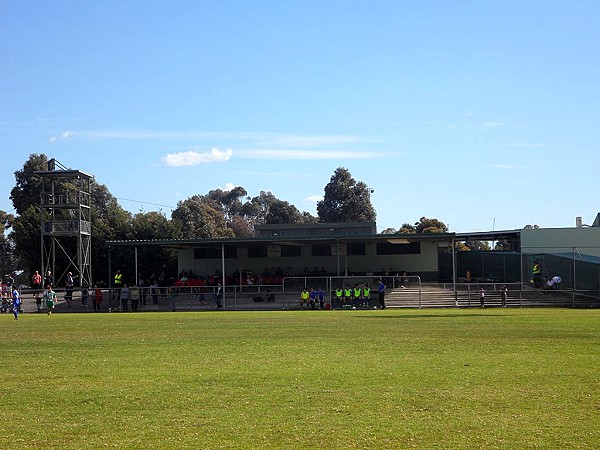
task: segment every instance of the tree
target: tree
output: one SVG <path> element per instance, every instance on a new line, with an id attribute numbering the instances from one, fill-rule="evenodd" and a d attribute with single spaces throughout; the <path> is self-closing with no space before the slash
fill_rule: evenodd
<path id="1" fill-rule="evenodd" d="M 22 269 L 29 275 L 35 270 L 41 270 L 40 264 L 42 259 L 41 257 L 40 234 L 40 216 L 39 207 L 31 204 L 28 209 L 20 214 L 15 220 L 9 238 L 13 242 L 16 257 L 14 262 L 19 265 L 11 270 Z"/>
<path id="2" fill-rule="evenodd" d="M 407 234 L 416 233 L 416 227 L 413 225 L 407 223 L 403 223 L 398 233 L 399 234 Z"/>
<path id="3" fill-rule="evenodd" d="M 448 232 L 448 228 L 444 223 L 437 219 L 432 219 L 424 217 L 421 217 L 420 221 L 415 223 L 415 231 L 418 233 L 444 233 Z"/>
<path id="4" fill-rule="evenodd" d="M 134 215 L 131 221 L 131 239 L 140 240 L 163 240 L 177 238 L 177 232 L 172 222 L 162 212 L 153 212 L 143 213 L 142 212 Z M 146 279 L 153 273 L 164 267 L 167 272 L 174 274 L 177 270 L 177 252 L 172 248 L 141 246 L 138 249 L 138 267 L 139 275 Z"/>
<path id="5" fill-rule="evenodd" d="M 304 223 L 304 217 L 297 208 L 286 201 L 276 200 L 271 204 L 265 219 L 267 224 L 283 224 Z"/>
<path id="6" fill-rule="evenodd" d="M 15 186 L 11 191 L 10 198 L 18 215 L 23 214 L 32 205 L 40 205 L 40 199 L 42 183 L 42 177 L 34 173 L 37 171 L 48 171 L 48 159 L 46 155 L 42 154 L 31 154 L 28 159 L 24 164 L 22 169 L 14 173 L 16 182 Z"/>
<path id="7" fill-rule="evenodd" d="M 370 201 L 370 195 L 371 191 L 363 181 L 356 182 L 347 169 L 343 168 L 337 168 L 329 182 L 324 189 L 324 198 L 317 203 L 317 211 L 319 219 L 323 223 L 346 222 L 367 222 L 376 220 L 376 213 Z"/>
<path id="8" fill-rule="evenodd" d="M 489 242 L 485 241 L 481 241 L 477 240 L 478 241 L 465 241 L 464 244 L 467 249 L 471 251 L 489 251 L 490 247 Z"/>
<path id="9" fill-rule="evenodd" d="M 13 226 L 15 219 L 13 215 L 4 211 L 0 211 L 0 224 L 1 228 L 0 237 L 0 276 L 15 270 L 18 267 L 15 258 L 14 247 L 12 241 L 7 238 L 7 231 Z"/>
<path id="10" fill-rule="evenodd" d="M 177 207 L 172 214 L 172 219 L 176 228 L 183 238 L 210 238 L 233 237 L 233 230 L 227 227 L 224 216 L 221 211 L 217 211 L 214 205 L 203 196 L 199 195 L 195 195 L 185 200 L 179 202 Z"/>

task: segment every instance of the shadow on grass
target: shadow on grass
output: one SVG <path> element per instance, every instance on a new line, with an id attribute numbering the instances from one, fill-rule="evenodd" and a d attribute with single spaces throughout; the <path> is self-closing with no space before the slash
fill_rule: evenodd
<path id="1" fill-rule="evenodd" d="M 435 318 L 465 318 L 494 317 L 507 317 L 510 315 L 504 314 L 487 314 L 475 313 L 473 314 L 431 314 L 409 315 L 402 314 L 398 315 L 358 315 L 354 317 L 358 318 L 379 319 L 412 319 Z"/>

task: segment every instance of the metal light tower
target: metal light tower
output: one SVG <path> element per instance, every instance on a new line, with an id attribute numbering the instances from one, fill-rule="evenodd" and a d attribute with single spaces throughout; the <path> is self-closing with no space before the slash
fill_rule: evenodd
<path id="1" fill-rule="evenodd" d="M 48 163 L 48 170 L 35 172 L 42 178 L 41 201 L 41 238 L 42 276 L 50 269 L 56 285 L 70 271 L 77 276 L 76 281 L 79 286 L 86 284 L 92 287 L 91 250 L 91 190 L 92 176 L 83 172 L 66 168 L 52 158 Z M 58 249 L 62 254 L 65 264 L 60 275 L 56 270 L 56 253 Z"/>

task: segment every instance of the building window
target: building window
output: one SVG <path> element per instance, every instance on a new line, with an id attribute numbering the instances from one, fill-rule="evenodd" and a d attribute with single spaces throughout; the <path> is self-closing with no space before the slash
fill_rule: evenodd
<path id="1" fill-rule="evenodd" d="M 364 243 L 348 243 L 347 246 L 347 254 L 353 256 L 362 256 L 366 255 L 366 244 Z"/>
<path id="2" fill-rule="evenodd" d="M 331 244 L 315 244 L 311 246 L 311 252 L 313 257 L 317 256 L 320 257 L 331 256 L 332 253 Z"/>
<path id="3" fill-rule="evenodd" d="M 266 245 L 249 245 L 248 248 L 248 258 L 266 258 L 268 255 L 268 249 Z"/>
<path id="4" fill-rule="evenodd" d="M 377 255 L 391 255 L 414 254 L 420 254 L 421 252 L 420 242 L 413 242 L 409 243 L 402 244 L 380 243 L 377 244 Z"/>
<path id="5" fill-rule="evenodd" d="M 301 247 L 299 246 L 282 245 L 281 248 L 281 256 L 284 257 L 300 257 L 301 255 Z"/>
<path id="6" fill-rule="evenodd" d="M 202 248 L 194 248 L 194 259 L 221 259 L 222 253 L 221 248 L 217 247 L 204 247 Z M 225 247 L 225 259 L 235 259 L 237 256 L 237 247 Z"/>

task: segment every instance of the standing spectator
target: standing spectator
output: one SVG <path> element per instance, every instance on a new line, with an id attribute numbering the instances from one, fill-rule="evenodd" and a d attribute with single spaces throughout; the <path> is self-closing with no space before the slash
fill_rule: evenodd
<path id="1" fill-rule="evenodd" d="M 123 286 L 123 276 L 120 270 L 117 270 L 116 274 L 115 274 L 113 282 L 114 288 L 112 297 L 113 299 L 115 298 L 119 299 L 121 295 L 121 289 Z"/>
<path id="2" fill-rule="evenodd" d="M 81 292 L 81 299 L 82 307 L 86 309 L 88 308 L 88 306 L 89 290 L 88 285 L 85 281 L 82 285 Z"/>
<path id="3" fill-rule="evenodd" d="M 100 311 L 100 306 L 103 300 L 103 293 L 101 289 L 96 285 L 95 288 L 93 305 L 94 307 L 94 311 L 96 312 Z"/>
<path id="4" fill-rule="evenodd" d="M 49 286 L 53 286 L 53 279 L 52 272 L 48 270 L 46 273 L 44 280 L 44 289 L 48 289 Z"/>
<path id="5" fill-rule="evenodd" d="M 37 270 L 35 272 L 32 277 L 32 281 L 31 279 L 33 292 L 34 297 L 38 297 L 37 296 L 42 287 L 42 277 Z"/>
<path id="6" fill-rule="evenodd" d="M 216 291 L 213 295 L 214 295 L 218 310 L 219 309 L 221 309 L 223 305 L 222 302 L 223 293 L 223 289 L 221 281 L 218 282 L 218 287 Z"/>
<path id="7" fill-rule="evenodd" d="M 66 303 L 67 301 L 68 308 L 71 308 L 71 304 L 73 292 L 74 284 L 74 280 L 73 276 L 71 272 L 68 272 L 66 277 L 65 280 L 65 285 L 66 287 L 65 292 L 65 296 L 64 296 Z"/>
<path id="8" fill-rule="evenodd" d="M 386 286 L 381 278 L 380 277 L 378 284 L 379 302 L 380 306 L 382 309 L 386 309 L 385 302 L 385 294 Z"/>
<path id="9" fill-rule="evenodd" d="M 14 320 L 18 320 L 18 316 L 21 311 L 21 299 L 20 294 L 16 287 L 17 286 L 13 286 L 12 295 L 12 301 Z"/>
<path id="10" fill-rule="evenodd" d="M 485 291 L 483 287 L 481 287 L 479 293 L 480 307 L 483 308 L 485 303 Z"/>
<path id="11" fill-rule="evenodd" d="M 128 311 L 128 303 L 130 295 L 130 291 L 127 285 L 128 284 L 124 284 L 122 288 L 120 290 L 120 297 L 121 301 L 122 311 Z"/>
<path id="12" fill-rule="evenodd" d="M 314 310 L 317 302 L 317 294 L 313 287 L 310 288 L 309 297 L 309 302 L 310 308 Z"/>
<path id="13" fill-rule="evenodd" d="M 137 312 L 138 308 L 140 295 L 140 290 L 138 286 L 133 286 L 131 289 L 131 302 L 132 310 Z"/>
<path id="14" fill-rule="evenodd" d="M 12 273 L 10 273 L 6 275 L 6 283 L 8 287 L 9 291 L 15 284 L 15 281 Z"/>
<path id="15" fill-rule="evenodd" d="M 169 293 L 170 303 L 171 309 L 172 311 L 176 311 L 177 292 L 177 288 L 175 287 L 171 287 L 171 286 L 167 288 L 167 292 Z"/>
<path id="16" fill-rule="evenodd" d="M 319 308 L 322 309 L 324 309 L 325 305 L 325 295 L 324 291 L 322 287 L 319 287 L 317 291 L 317 296 L 319 304 Z"/>
<path id="17" fill-rule="evenodd" d="M 541 267 L 538 261 L 536 260 L 535 259 L 532 269 L 533 281 L 535 289 L 536 288 L 540 288 L 542 284 L 541 275 Z"/>
<path id="18" fill-rule="evenodd" d="M 155 279 L 150 287 L 150 288 L 152 299 L 153 304 L 156 305 L 158 304 L 158 300 L 159 288 L 158 284 L 156 280 Z"/>
<path id="19" fill-rule="evenodd" d="M 36 307 L 38 312 L 41 312 L 42 308 L 42 295 L 39 291 L 34 294 L 36 305 Z"/>
<path id="20" fill-rule="evenodd" d="M 144 279 L 141 273 L 138 277 L 138 281 L 137 285 L 139 288 L 141 305 L 145 305 L 146 303 L 146 292 L 145 288 L 146 284 Z"/>
<path id="21" fill-rule="evenodd" d="M 506 307 L 507 297 L 507 289 L 506 285 L 503 284 L 500 289 L 501 295 L 501 305 L 502 307 Z"/>
<path id="22" fill-rule="evenodd" d="M 53 291 L 51 283 L 44 292 L 44 298 L 46 305 L 48 317 L 50 315 L 54 309 L 56 298 L 56 293 Z"/>

